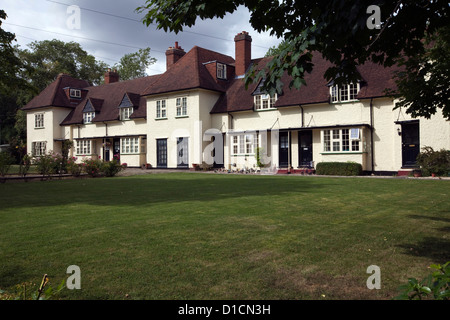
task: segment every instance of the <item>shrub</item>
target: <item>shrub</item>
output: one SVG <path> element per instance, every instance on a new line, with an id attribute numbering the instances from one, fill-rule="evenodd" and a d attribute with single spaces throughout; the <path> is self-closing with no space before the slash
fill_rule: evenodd
<path id="1" fill-rule="evenodd" d="M 1 153 L 0 151 L 0 176 L 5 176 L 9 170 L 10 167 L 13 161 L 13 159 L 10 154 L 10 153 L 6 151 L 2 151 Z"/>
<path id="2" fill-rule="evenodd" d="M 58 168 L 59 166 L 58 162 L 59 160 L 57 156 L 53 154 L 50 153 L 37 157 L 34 158 L 34 162 L 36 166 L 37 172 L 43 176 L 49 176 L 54 173 L 58 172 Z"/>
<path id="3" fill-rule="evenodd" d="M 74 176 L 79 177 L 82 171 L 82 165 L 78 163 L 76 163 L 77 158 L 76 157 L 72 157 L 67 160 L 67 165 L 66 165 L 68 172 Z"/>
<path id="4" fill-rule="evenodd" d="M 31 166 L 31 161 L 32 159 L 29 154 L 25 154 L 22 159 L 20 167 L 20 174 L 24 177 L 26 176 Z"/>
<path id="5" fill-rule="evenodd" d="M 94 177 L 99 176 L 102 171 L 102 167 L 103 163 L 100 159 L 96 158 L 98 159 L 84 159 L 83 162 L 83 167 L 85 172 L 92 177 Z"/>
<path id="6" fill-rule="evenodd" d="M 407 284 L 400 286 L 399 289 L 401 291 L 400 295 L 395 298 L 397 299 L 406 300 L 412 300 L 416 299 L 420 300 L 424 298 L 431 298 L 437 300 L 450 300 L 450 262 L 448 262 L 443 265 L 432 265 L 429 267 L 435 270 L 423 280 L 419 281 L 415 278 L 409 278 Z"/>
<path id="7" fill-rule="evenodd" d="M 450 151 L 443 149 L 436 151 L 430 146 L 426 146 L 421 149 L 423 150 L 417 157 L 417 163 L 421 168 L 424 176 L 428 176 L 433 173 L 439 176 L 447 176 L 450 172 Z"/>
<path id="8" fill-rule="evenodd" d="M 321 175 L 331 175 L 352 176 L 362 175 L 362 165 L 358 163 L 350 162 L 322 162 L 317 164 L 316 169 L 316 174 Z"/>
<path id="9" fill-rule="evenodd" d="M 116 175 L 118 173 L 124 168 L 120 163 L 118 159 L 114 158 L 112 161 L 108 162 L 104 162 L 102 166 L 102 171 L 104 175 L 108 177 L 112 177 Z"/>

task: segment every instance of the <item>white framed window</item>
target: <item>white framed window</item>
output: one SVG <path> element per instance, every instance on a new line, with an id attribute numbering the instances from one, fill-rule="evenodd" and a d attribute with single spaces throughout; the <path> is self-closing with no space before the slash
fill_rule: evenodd
<path id="1" fill-rule="evenodd" d="M 133 107 L 122 107 L 124 108 L 120 108 L 120 120 L 123 121 L 130 120 L 130 117 L 133 112 Z"/>
<path id="2" fill-rule="evenodd" d="M 360 88 L 360 84 L 358 83 L 355 84 L 353 83 L 350 84 L 341 86 L 338 87 L 337 85 L 330 87 L 331 103 L 343 102 L 353 101 L 357 100 L 357 96 L 359 92 Z"/>
<path id="3" fill-rule="evenodd" d="M 324 130 L 322 131 L 323 145 L 323 152 L 358 152 L 362 149 L 360 146 L 361 142 L 359 138 L 361 129 L 356 128 L 350 129 L 342 129 Z"/>
<path id="4" fill-rule="evenodd" d="M 156 118 L 159 119 L 163 118 L 163 119 L 167 117 L 166 102 L 166 100 L 159 100 L 157 101 L 156 102 Z"/>
<path id="5" fill-rule="evenodd" d="M 42 113 L 39 113 L 35 114 L 35 128 L 44 128 L 44 114 Z"/>
<path id="6" fill-rule="evenodd" d="M 46 154 L 46 146 L 47 142 L 45 141 L 40 141 L 38 142 L 32 142 L 32 155 L 35 156 L 42 156 Z"/>
<path id="7" fill-rule="evenodd" d="M 69 94 L 71 98 L 81 98 L 81 90 L 79 89 L 70 89 Z"/>
<path id="8" fill-rule="evenodd" d="M 226 65 L 221 63 L 217 63 L 217 78 L 220 79 L 227 79 L 227 76 Z"/>
<path id="9" fill-rule="evenodd" d="M 86 124 L 92 123 L 92 119 L 93 120 L 95 116 L 95 112 L 84 112 L 83 115 L 83 123 Z"/>
<path id="10" fill-rule="evenodd" d="M 187 97 L 179 97 L 181 98 L 176 98 L 176 115 L 177 117 L 182 116 L 187 116 Z"/>
<path id="11" fill-rule="evenodd" d="M 240 135 L 233 135 L 231 138 L 232 155 L 250 155 L 254 154 L 255 150 L 255 148 L 257 145 L 257 140 L 255 136 L 255 134 L 244 134 Z"/>
<path id="12" fill-rule="evenodd" d="M 139 137 L 123 137 L 125 138 L 121 138 L 121 154 L 139 154 L 140 152 L 140 146 Z"/>
<path id="13" fill-rule="evenodd" d="M 94 143 L 92 140 L 76 140 L 76 155 L 89 155 L 93 154 L 93 153 L 94 147 L 95 149 Z"/>
<path id="14" fill-rule="evenodd" d="M 261 95 L 255 95 L 254 98 L 255 110 L 259 110 L 270 109 L 275 108 L 274 105 L 277 100 L 277 94 L 272 95 L 272 96 L 268 94 L 263 94 Z"/>

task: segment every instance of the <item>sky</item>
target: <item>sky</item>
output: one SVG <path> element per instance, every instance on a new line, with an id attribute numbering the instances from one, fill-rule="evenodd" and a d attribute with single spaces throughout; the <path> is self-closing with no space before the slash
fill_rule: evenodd
<path id="1" fill-rule="evenodd" d="M 28 44 L 34 41 L 57 39 L 66 42 L 74 41 L 79 43 L 85 51 L 112 67 L 124 54 L 136 52 L 141 48 L 151 47 L 151 57 L 157 58 L 157 62 L 147 69 L 148 75 L 160 74 L 166 71 L 165 51 L 176 42 L 187 52 L 195 46 L 219 52 L 234 57 L 234 36 L 240 32 L 248 31 L 252 38 L 252 58 L 262 58 L 270 47 L 277 45 L 282 41 L 266 33 L 259 33 L 252 28 L 249 22 L 250 13 L 246 7 L 240 7 L 234 13 L 226 15 L 223 19 L 197 20 L 195 26 L 177 34 L 157 29 L 155 24 L 147 26 L 141 22 L 144 14 L 135 12 L 136 8 L 145 4 L 145 0 L 114 1 L 110 0 L 1 0 L 0 8 L 6 12 L 7 18 L 3 20 L 2 29 L 16 34 L 16 43 L 24 50 Z"/>

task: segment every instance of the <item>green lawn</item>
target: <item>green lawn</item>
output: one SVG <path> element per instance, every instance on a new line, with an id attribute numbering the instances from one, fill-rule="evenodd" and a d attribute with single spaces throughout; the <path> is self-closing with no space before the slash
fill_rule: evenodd
<path id="1" fill-rule="evenodd" d="M 196 173 L 168 173 L 125 177 L 5 183 L 0 185 L 0 289 L 8 291 L 15 285 L 26 282 L 39 283 L 44 273 L 49 275 L 52 286 L 56 286 L 67 276 L 66 270 L 69 265 L 78 265 L 81 270 L 81 290 L 63 290 L 60 297 L 66 299 L 390 299 L 398 294 L 398 286 L 405 283 L 408 277 L 421 278 L 427 274 L 429 265 L 450 260 L 450 180 L 343 178 L 287 176 L 228 175 Z M 381 268 L 381 290 L 368 290 L 366 268 L 375 264 Z"/>

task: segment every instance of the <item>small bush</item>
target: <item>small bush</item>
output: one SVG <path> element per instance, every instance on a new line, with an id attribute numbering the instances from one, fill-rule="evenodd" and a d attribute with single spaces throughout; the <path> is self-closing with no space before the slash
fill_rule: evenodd
<path id="1" fill-rule="evenodd" d="M 82 165 L 78 163 L 76 163 L 77 158 L 76 157 L 72 157 L 68 159 L 67 164 L 66 166 L 69 173 L 77 177 L 81 175 L 82 169 Z"/>
<path id="2" fill-rule="evenodd" d="M 103 163 L 103 161 L 97 158 L 98 159 L 84 159 L 83 162 L 83 168 L 86 173 L 92 177 L 96 177 L 100 175 L 102 171 Z"/>
<path id="3" fill-rule="evenodd" d="M 358 163 L 348 162 L 322 162 L 317 164 L 316 169 L 316 175 L 331 175 L 352 176 L 357 176 L 362 174 L 362 165 Z"/>
<path id="4" fill-rule="evenodd" d="M 423 175 L 428 176 L 434 173 L 439 176 L 447 176 L 450 172 L 450 151 L 443 149 L 439 151 L 435 151 L 432 147 L 426 146 L 422 148 L 422 152 L 417 156 L 417 164 L 421 167 Z"/>
<path id="5" fill-rule="evenodd" d="M 53 174 L 60 174 L 64 173 L 63 170 L 63 158 L 61 154 L 50 152 L 50 153 L 40 156 L 35 157 L 33 161 L 37 168 L 37 172 L 44 176 L 49 176 Z"/>
<path id="6" fill-rule="evenodd" d="M 104 162 L 102 167 L 102 171 L 104 175 L 108 177 L 112 177 L 116 175 L 118 173 L 124 168 L 120 163 L 118 159 L 114 158 L 114 160 L 109 162 Z"/>
<path id="7" fill-rule="evenodd" d="M 2 151 L 1 153 L 0 151 L 0 176 L 3 177 L 7 174 L 13 161 L 13 159 L 10 154 L 10 153 L 6 151 Z"/>
<path id="8" fill-rule="evenodd" d="M 429 267 L 435 271 L 429 274 L 426 278 L 420 281 L 415 278 L 409 278 L 407 284 L 400 286 L 399 289 L 401 291 L 400 295 L 396 297 L 396 299 L 403 300 L 420 300 L 425 299 L 446 300 L 450 300 L 450 262 L 448 262 L 443 265 L 432 265 Z"/>

